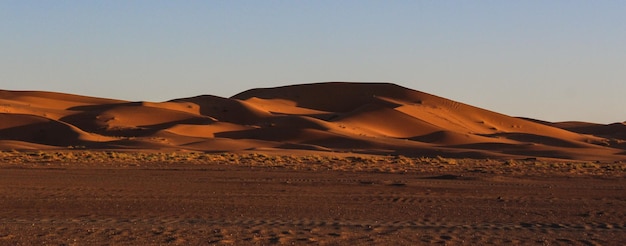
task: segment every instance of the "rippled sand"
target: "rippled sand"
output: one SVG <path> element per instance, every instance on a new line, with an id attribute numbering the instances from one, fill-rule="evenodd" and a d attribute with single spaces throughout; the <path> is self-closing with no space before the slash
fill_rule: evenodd
<path id="1" fill-rule="evenodd" d="M 227 244 L 246 245 L 288 244 L 305 245 L 417 245 L 421 244 L 480 245 L 488 244 L 555 245 L 619 245 L 626 240 L 626 179 L 620 177 L 551 175 L 547 173 L 513 175 L 443 169 L 427 172 L 385 173 L 369 171 L 315 170 L 300 171 L 287 168 L 221 165 L 193 165 L 179 164 L 147 167 L 121 167 L 109 165 L 76 166 L 48 165 L 42 167 L 4 166 L 0 170 L 0 245 L 159 245 L 163 244 L 186 245 Z"/>

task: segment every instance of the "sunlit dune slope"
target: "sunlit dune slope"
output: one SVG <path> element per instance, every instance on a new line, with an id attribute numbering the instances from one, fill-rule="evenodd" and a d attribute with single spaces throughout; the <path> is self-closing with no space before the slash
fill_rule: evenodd
<path id="1" fill-rule="evenodd" d="M 470 157 L 475 158 L 520 158 L 539 157 L 588 160 L 623 160 L 626 137 L 625 124 L 602 125 L 576 122 L 554 123 L 512 117 L 389 83 L 361 83 L 329 82 L 247 90 L 230 98 L 206 95 L 171 100 L 167 102 L 131 102 L 48 92 L 0 91 L 0 149 L 66 148 L 73 147 L 116 149 L 184 149 L 202 151 L 284 151 L 305 150 L 393 155 Z"/>

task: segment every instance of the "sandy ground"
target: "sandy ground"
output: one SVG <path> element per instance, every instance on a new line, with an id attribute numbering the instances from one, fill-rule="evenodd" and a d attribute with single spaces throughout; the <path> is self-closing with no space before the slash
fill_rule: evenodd
<path id="1" fill-rule="evenodd" d="M 327 82 L 248 90 L 228 98 L 204 95 L 161 102 L 136 102 L 41 91 L 0 91 L 0 245 L 192 245 L 215 244 L 257 245 L 278 244 L 343 245 L 424 245 L 439 244 L 462 245 L 624 245 L 626 241 L 626 121 L 606 125 L 586 122 L 552 122 L 509 116 L 390 83 L 363 83 Z"/>
<path id="2" fill-rule="evenodd" d="M 198 245 L 221 244 L 252 245 L 286 244 L 305 245 L 425 245 L 435 244 L 454 245 L 620 245 L 626 241 L 626 180 L 622 177 L 567 177 L 542 173 L 535 175 L 499 175 L 479 172 L 451 173 L 444 172 L 394 174 L 390 173 L 335 171 L 303 171 L 271 168 L 218 165 L 190 165 L 181 164 L 149 168 L 97 166 L 83 167 L 52 166 L 33 168 L 2 166 L 0 172 L 0 245 Z"/>

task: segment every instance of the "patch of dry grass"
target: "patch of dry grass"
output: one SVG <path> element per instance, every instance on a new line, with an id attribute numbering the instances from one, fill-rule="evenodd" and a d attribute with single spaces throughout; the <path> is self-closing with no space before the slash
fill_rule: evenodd
<path id="1" fill-rule="evenodd" d="M 51 167 L 76 168 L 93 167 L 130 168 L 134 167 L 149 168 L 175 167 L 179 165 L 224 165 L 316 171 L 327 170 L 354 172 L 413 173 L 483 173 L 517 175 L 544 175 L 587 176 L 626 176 L 626 163 L 618 162 L 609 163 L 576 161 L 550 161 L 533 159 L 519 160 L 469 159 L 461 159 L 445 158 L 440 156 L 432 157 L 380 156 L 359 155 L 349 156 L 309 155 L 279 155 L 259 153 L 246 154 L 224 153 L 212 153 L 180 151 L 160 152 L 145 152 L 78 150 L 69 150 L 65 151 L 0 151 L 0 167 L 29 168 Z"/>

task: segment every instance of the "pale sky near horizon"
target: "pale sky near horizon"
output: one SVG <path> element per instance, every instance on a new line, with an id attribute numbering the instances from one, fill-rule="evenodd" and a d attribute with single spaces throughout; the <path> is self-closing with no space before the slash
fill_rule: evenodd
<path id="1" fill-rule="evenodd" d="M 583 121 L 605 123 L 626 122 L 626 1 L 364 1 L 120 1 L 60 1 L 0 0 L 0 89 L 19 90 L 42 90 L 138 101 L 160 101 L 206 94 L 228 97 L 247 89 L 326 81 L 389 82 L 501 113 L 550 121 Z"/>

